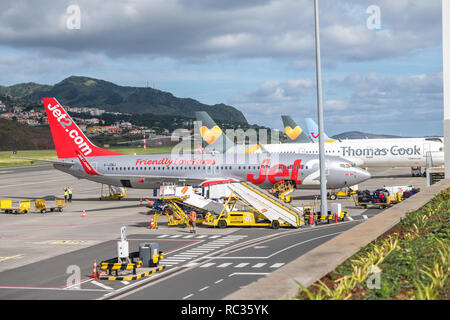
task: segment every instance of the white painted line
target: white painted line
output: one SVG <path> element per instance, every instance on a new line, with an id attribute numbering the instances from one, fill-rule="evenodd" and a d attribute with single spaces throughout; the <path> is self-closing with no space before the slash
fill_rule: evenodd
<path id="1" fill-rule="evenodd" d="M 208 238 L 213 239 L 220 237 L 220 235 L 213 235 L 215 236 L 211 236 Z"/>
<path id="2" fill-rule="evenodd" d="M 348 217 L 349 221 L 354 221 L 354 219 L 352 217 L 348 216 L 347 219 Z"/>
<path id="3" fill-rule="evenodd" d="M 201 263 L 196 262 L 192 262 L 185 265 L 187 267 L 194 267 L 200 264 Z"/>
<path id="4" fill-rule="evenodd" d="M 104 289 L 108 290 L 112 290 L 114 289 L 110 287 L 98 282 L 94 280 L 92 281 L 91 282 L 91 283 L 96 285 Z"/>
<path id="5" fill-rule="evenodd" d="M 237 265 L 236 264 L 235 268 L 242 268 L 250 264 L 248 263 L 241 263 Z"/>
<path id="6" fill-rule="evenodd" d="M 223 279 L 220 279 L 216 281 L 213 283 L 217 284 L 223 281 Z"/>
<path id="7" fill-rule="evenodd" d="M 224 268 L 232 264 L 233 263 L 224 263 L 222 264 L 217 266 L 217 268 Z"/>
<path id="8" fill-rule="evenodd" d="M 123 284 L 128 285 L 130 283 L 127 281 L 121 281 Z"/>
<path id="9" fill-rule="evenodd" d="M 368 220 L 368 216 L 366 215 L 362 215 L 362 216 L 364 220 Z"/>
<path id="10" fill-rule="evenodd" d="M 88 278 L 90 279 L 87 279 L 83 281 L 81 281 L 72 285 L 65 287 L 64 290 L 71 290 L 72 288 L 76 288 L 81 290 L 81 284 L 86 283 L 94 280 L 92 278 Z"/>
<path id="11" fill-rule="evenodd" d="M 207 237 L 207 235 L 201 235 L 199 236 L 195 237 L 198 239 Z"/>
<path id="12" fill-rule="evenodd" d="M 202 248 L 207 249 L 211 249 L 211 250 L 224 247 L 223 245 L 210 245 L 206 246 L 202 246 Z"/>
<path id="13" fill-rule="evenodd" d="M 206 286 L 202 288 L 198 291 L 200 292 L 205 290 L 209 288 L 209 286 Z"/>
<path id="14" fill-rule="evenodd" d="M 267 264 L 268 263 L 258 263 L 253 266 L 251 267 L 254 268 L 260 268 Z"/>
<path id="15" fill-rule="evenodd" d="M 164 238 L 170 236 L 168 235 L 161 235 L 156 238 Z"/>
<path id="16" fill-rule="evenodd" d="M 279 250 L 272 254 L 267 256 L 250 257 L 232 256 L 215 257 L 211 257 L 211 259 L 268 259 L 274 256 L 292 248 L 309 242 L 328 237 L 340 234 L 344 232 L 345 231 L 341 231 L 339 232 L 331 233 L 329 234 L 313 238 L 297 243 Z"/>
<path id="17" fill-rule="evenodd" d="M 234 274 L 230 274 L 229 277 L 231 277 L 235 275 L 266 275 L 270 273 L 232 273 Z"/>
<path id="18" fill-rule="evenodd" d="M 187 235 L 182 238 L 191 238 L 195 236 L 193 235 Z"/>
<path id="19" fill-rule="evenodd" d="M 169 237 L 171 238 L 178 238 L 182 236 L 183 235 L 181 235 L 177 234 L 179 235 L 173 235 Z"/>
<path id="20" fill-rule="evenodd" d="M 193 294 L 190 294 L 182 298 L 184 300 L 189 298 L 193 296 Z"/>
<path id="21" fill-rule="evenodd" d="M 200 268 L 206 268 L 211 266 L 215 264 L 216 263 L 207 263 L 205 264 L 200 266 Z"/>
<path id="22" fill-rule="evenodd" d="M 196 257 L 201 253 L 182 253 L 181 255 L 181 253 L 176 256 L 177 257 L 183 258 L 186 257 Z"/>
<path id="23" fill-rule="evenodd" d="M 286 263 L 277 263 L 273 264 L 270 268 L 278 268 L 285 264 Z"/>
<path id="24" fill-rule="evenodd" d="M 185 259 L 183 258 L 179 258 L 181 257 L 177 258 L 172 258 L 173 257 L 169 258 L 164 258 L 163 261 L 185 261 Z"/>

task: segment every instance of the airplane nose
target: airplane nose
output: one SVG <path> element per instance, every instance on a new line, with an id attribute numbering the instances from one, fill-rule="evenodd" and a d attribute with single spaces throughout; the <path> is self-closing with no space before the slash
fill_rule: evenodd
<path id="1" fill-rule="evenodd" d="M 366 170 L 358 168 L 357 170 L 357 174 L 356 174 L 359 181 L 360 182 L 366 181 L 367 180 L 371 178 L 371 173 Z"/>

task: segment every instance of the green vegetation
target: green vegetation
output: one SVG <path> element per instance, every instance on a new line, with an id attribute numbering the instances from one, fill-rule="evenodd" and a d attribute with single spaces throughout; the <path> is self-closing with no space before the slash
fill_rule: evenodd
<path id="1" fill-rule="evenodd" d="M 56 159 L 56 150 L 38 150 L 36 151 L 29 151 L 17 152 L 17 154 L 13 154 L 12 152 L 0 152 L 0 167 L 18 166 L 35 165 L 39 164 L 43 164 L 46 162 L 33 161 L 21 159 L 14 159 L 10 157 L 17 157 L 34 158 L 50 160 L 52 159 Z M 172 146 L 160 146 L 156 147 L 147 147 L 145 153 L 142 147 L 137 147 L 135 148 L 125 147 L 110 148 L 108 149 L 119 153 L 128 155 L 139 154 L 150 154 L 167 153 L 172 150 Z"/>
<path id="2" fill-rule="evenodd" d="M 15 121 L 0 119 L 0 151 L 24 150 L 43 149 L 49 149 L 54 148 L 53 141 L 52 141 L 49 127 L 33 127 L 21 124 Z"/>
<path id="3" fill-rule="evenodd" d="M 313 300 L 334 299 L 383 299 L 448 300 L 450 296 L 450 288 L 448 278 L 450 267 L 450 188 L 443 191 L 425 206 L 416 211 L 407 213 L 405 218 L 387 235 L 375 241 L 362 249 L 356 254 L 308 289 L 299 283 L 301 289 L 296 299 L 309 299 Z M 380 285 L 379 289 L 369 289 L 366 282 L 376 268 L 381 269 Z"/>
<path id="4" fill-rule="evenodd" d="M 60 103 L 74 107 L 94 107 L 111 111 L 139 114 L 149 113 L 157 115 L 195 117 L 195 111 L 208 111 L 213 119 L 233 122 L 247 124 L 247 121 L 242 113 L 234 107 L 223 104 L 209 105 L 203 104 L 196 100 L 188 98 L 179 98 L 174 96 L 170 93 L 158 90 L 148 87 L 136 87 L 120 86 L 113 83 L 102 80 L 78 76 L 71 76 L 52 86 L 31 83 L 19 84 L 7 87 L 0 87 L 0 95 L 9 94 L 14 98 L 33 102 L 42 105 L 42 98 L 52 96 L 57 98 Z"/>

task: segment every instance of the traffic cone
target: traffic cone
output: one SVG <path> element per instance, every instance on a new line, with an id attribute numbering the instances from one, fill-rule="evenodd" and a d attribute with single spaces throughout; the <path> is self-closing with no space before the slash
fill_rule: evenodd
<path id="1" fill-rule="evenodd" d="M 335 213 L 335 221 L 337 224 L 338 220 L 338 215 L 339 214 Z"/>
<path id="2" fill-rule="evenodd" d="M 150 224 L 149 229 L 155 229 L 155 226 L 153 217 L 152 216 Z"/>
<path id="3" fill-rule="evenodd" d="M 97 268 L 96 260 L 94 260 L 93 263 L 93 272 L 91 276 L 91 278 L 97 279 L 99 278 L 99 274 Z"/>
<path id="4" fill-rule="evenodd" d="M 310 217 L 309 222 L 310 225 L 313 225 L 314 215 L 313 213 L 310 213 Z"/>
<path id="5" fill-rule="evenodd" d="M 83 212 L 81 217 L 86 217 L 85 209 L 83 209 Z"/>
<path id="6" fill-rule="evenodd" d="M 142 206 L 143 205 L 142 198 L 141 196 L 140 200 L 140 204 L 138 205 Z"/>

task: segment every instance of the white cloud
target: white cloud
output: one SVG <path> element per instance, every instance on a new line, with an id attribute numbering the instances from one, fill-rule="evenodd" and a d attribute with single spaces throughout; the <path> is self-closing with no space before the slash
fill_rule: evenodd
<path id="1" fill-rule="evenodd" d="M 168 57 L 201 61 L 228 58 L 268 57 L 286 59 L 293 67 L 314 67 L 314 30 L 312 1 L 306 0 L 242 1 L 131 0 L 113 3 L 97 0 L 81 0 L 77 2 L 81 10 L 81 30 L 67 30 L 65 21 L 68 17 L 65 10 L 69 4 L 63 1 L 5 1 L 0 12 L 0 43 L 17 48 L 31 48 L 41 50 L 57 49 L 70 52 L 91 51 L 113 56 L 124 56 L 141 55 L 153 58 Z M 414 49 L 437 45 L 440 40 L 440 0 L 423 1 L 351 0 L 344 1 L 324 0 L 320 2 L 322 48 L 325 65 L 342 61 L 357 61 L 376 60 L 408 53 Z M 366 7 L 370 4 L 376 4 L 381 7 L 383 30 L 375 32 L 366 28 Z"/>
<path id="2" fill-rule="evenodd" d="M 373 73 L 362 75 L 358 73 L 351 74 L 343 79 L 334 79 L 324 83 L 334 91 L 339 93 L 324 95 L 324 113 L 327 126 L 332 134 L 354 130 L 407 135 L 417 127 L 425 135 L 439 134 L 442 130 L 428 124 L 437 123 L 442 120 L 443 104 L 442 72 L 434 74 L 421 74 L 405 76 L 394 76 L 388 77 Z M 278 117 L 284 114 L 289 114 L 298 119 L 316 116 L 316 88 L 314 79 L 302 79 L 283 82 L 277 81 L 266 81 L 259 88 L 245 92 L 232 100 L 251 122 L 259 122 L 265 125 L 279 127 Z M 344 89 L 347 94 L 340 94 Z"/>

